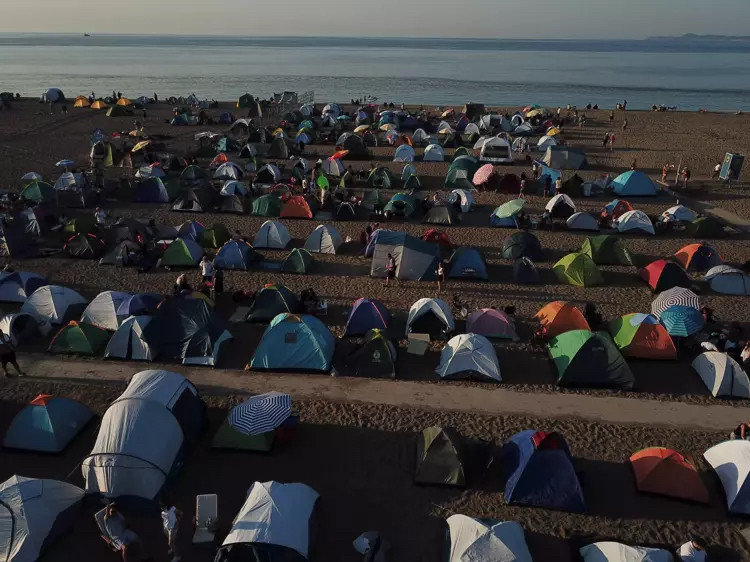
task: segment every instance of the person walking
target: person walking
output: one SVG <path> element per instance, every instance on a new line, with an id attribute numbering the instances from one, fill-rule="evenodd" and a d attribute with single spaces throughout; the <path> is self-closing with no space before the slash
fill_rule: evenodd
<path id="1" fill-rule="evenodd" d="M 4 371 L 5 376 L 9 378 L 14 376 L 8 370 L 8 363 L 12 364 L 18 375 L 25 376 L 26 373 L 21 370 L 17 362 L 16 356 L 12 341 L 9 335 L 0 330 L 0 363 Z"/>
<path id="2" fill-rule="evenodd" d="M 203 282 L 211 282 L 213 278 L 214 266 L 212 261 L 208 259 L 208 255 L 204 255 L 201 260 L 199 265 L 201 272 Z"/>
<path id="3" fill-rule="evenodd" d="M 610 152 L 613 152 L 613 150 L 615 139 L 615 135 L 613 132 L 609 134 L 609 146 Z"/>
<path id="4" fill-rule="evenodd" d="M 389 252 L 387 256 L 386 273 L 386 279 L 385 286 L 390 286 L 391 279 L 395 279 L 396 275 L 396 262 L 394 257 Z"/>
<path id="5" fill-rule="evenodd" d="M 626 119 L 624 119 L 622 125 L 622 130 L 623 132 L 627 130 L 628 124 L 628 120 Z"/>
<path id="6" fill-rule="evenodd" d="M 181 558 L 178 553 L 177 542 L 179 523 L 182 516 L 182 511 L 163 500 L 160 503 L 163 531 L 167 537 L 168 551 L 168 555 L 171 556 L 171 562 L 178 562 Z"/>

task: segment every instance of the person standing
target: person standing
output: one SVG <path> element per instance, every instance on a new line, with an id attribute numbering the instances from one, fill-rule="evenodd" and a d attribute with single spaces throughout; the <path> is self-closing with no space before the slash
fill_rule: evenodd
<path id="1" fill-rule="evenodd" d="M 18 374 L 24 377 L 26 373 L 21 370 L 17 362 L 15 351 L 13 347 L 12 341 L 9 335 L 0 330 L 0 363 L 4 371 L 5 376 L 9 378 L 13 376 L 8 370 L 8 362 L 12 365 Z"/>
<path id="2" fill-rule="evenodd" d="M 622 130 L 623 132 L 627 130 L 628 125 L 628 121 L 627 118 L 623 120 L 622 126 Z"/>
<path id="3" fill-rule="evenodd" d="M 555 181 L 555 195 L 562 192 L 563 186 L 562 178 L 558 177 Z"/>
<path id="4" fill-rule="evenodd" d="M 203 282 L 211 282 L 213 278 L 214 267 L 212 261 L 208 259 L 207 255 L 204 255 L 201 260 L 199 265 L 201 272 Z"/>
<path id="5" fill-rule="evenodd" d="M 391 279 L 395 279 L 396 275 L 396 262 L 394 257 L 389 252 L 387 256 L 386 273 L 386 279 L 385 286 L 390 286 Z"/>
<path id="6" fill-rule="evenodd" d="M 665 163 L 662 169 L 662 173 L 661 182 L 664 184 L 666 184 L 670 166 L 669 163 Z"/>
<path id="7" fill-rule="evenodd" d="M 440 261 L 437 268 L 436 272 L 437 278 L 437 282 L 438 294 L 440 294 L 442 289 L 442 285 L 444 281 L 444 265 L 442 261 Z"/>
<path id="8" fill-rule="evenodd" d="M 181 558 L 178 553 L 177 544 L 177 539 L 180 520 L 182 516 L 182 511 L 162 500 L 160 503 L 163 529 L 168 541 L 168 555 L 172 557 L 170 562 L 178 562 Z"/>
<path id="9" fill-rule="evenodd" d="M 683 189 L 687 190 L 691 174 L 690 170 L 687 166 L 683 168 L 682 173 Z"/>
<path id="10" fill-rule="evenodd" d="M 615 139 L 615 135 L 612 131 L 609 135 L 609 146 L 610 152 L 613 152 L 613 150 Z"/>

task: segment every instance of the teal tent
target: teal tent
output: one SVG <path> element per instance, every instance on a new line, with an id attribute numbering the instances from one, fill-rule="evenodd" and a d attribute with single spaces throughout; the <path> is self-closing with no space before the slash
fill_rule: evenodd
<path id="1" fill-rule="evenodd" d="M 330 372 L 335 345 L 335 338 L 323 322 L 314 316 L 283 313 L 273 319 L 266 330 L 248 366 L 249 369 L 266 370 L 311 371 Z"/>

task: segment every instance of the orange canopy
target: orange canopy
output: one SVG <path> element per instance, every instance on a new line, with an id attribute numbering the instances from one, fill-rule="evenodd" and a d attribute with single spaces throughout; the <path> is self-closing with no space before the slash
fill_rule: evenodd
<path id="1" fill-rule="evenodd" d="M 47 394 L 40 394 L 29 403 L 32 405 L 39 405 L 46 406 L 48 401 L 53 398 L 53 395 Z"/>
<path id="2" fill-rule="evenodd" d="M 637 452 L 629 458 L 635 475 L 637 489 L 642 492 L 652 493 L 676 498 L 704 503 L 710 503 L 709 495 L 691 459 L 674 450 L 661 447 L 651 447 Z"/>
<path id="3" fill-rule="evenodd" d="M 536 317 L 542 328 L 545 336 L 550 338 L 571 330 L 590 330 L 590 327 L 580 310 L 572 304 L 562 301 L 554 301 L 541 309 L 536 315 Z"/>

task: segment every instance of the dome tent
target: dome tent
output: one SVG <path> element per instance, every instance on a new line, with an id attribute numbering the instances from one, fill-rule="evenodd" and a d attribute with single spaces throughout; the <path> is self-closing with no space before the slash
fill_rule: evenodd
<path id="1" fill-rule="evenodd" d="M 466 332 L 481 335 L 488 338 L 509 339 L 513 339 L 517 338 L 515 326 L 505 313 L 495 309 L 485 308 L 472 312 L 466 320 Z"/>
<path id="2" fill-rule="evenodd" d="M 582 243 L 580 253 L 590 256 L 596 265 L 632 265 L 632 259 L 622 240 L 615 236 L 607 235 L 601 235 L 593 237 L 589 237 Z"/>
<path id="3" fill-rule="evenodd" d="M 426 232 L 422 238 L 425 242 L 429 242 L 435 244 L 443 251 L 453 251 L 453 246 L 447 234 L 440 230 L 432 228 Z"/>
<path id="4" fill-rule="evenodd" d="M 609 542 L 605 541 L 595 543 L 582 547 L 579 551 L 582 558 L 583 562 L 673 562 L 672 554 L 666 550 L 655 548 L 651 548 L 636 546 L 630 546 L 616 542 Z"/>
<path id="5" fill-rule="evenodd" d="M 435 371 L 442 379 L 458 379 L 476 376 L 482 379 L 498 382 L 502 381 L 497 356 L 493 346 L 488 339 L 480 335 L 468 333 L 455 336 L 446 344 L 441 353 L 440 362 Z"/>
<path id="6" fill-rule="evenodd" d="M 662 217 L 668 217 L 674 220 L 687 222 L 691 222 L 697 218 L 697 216 L 695 212 L 689 208 L 683 205 L 677 205 L 672 207 L 671 207 L 662 213 Z"/>
<path id="7" fill-rule="evenodd" d="M 154 361 L 157 357 L 159 353 L 158 349 L 154 346 L 147 343 L 143 337 L 143 333 L 147 325 L 152 321 L 152 316 L 143 315 L 139 316 L 130 316 L 124 321 L 110 339 L 105 350 L 104 357 L 112 359 Z"/>
<path id="8" fill-rule="evenodd" d="M 430 144 L 425 148 L 423 156 L 423 161 L 440 162 L 444 161 L 445 157 L 444 151 L 443 147 L 437 144 Z"/>
<path id="9" fill-rule="evenodd" d="M 268 220 L 263 223 L 255 237 L 253 244 L 254 248 L 283 249 L 290 243 L 291 237 L 286 227 L 279 221 Z"/>
<path id="10" fill-rule="evenodd" d="M 269 322 L 282 313 L 294 313 L 299 310 L 300 304 L 297 296 L 286 287 L 280 284 L 271 284 L 266 286 L 259 291 L 248 312 L 246 320 L 250 322 Z"/>
<path id="11" fill-rule="evenodd" d="M 303 247 L 308 251 L 316 253 L 332 254 L 336 254 L 343 241 L 342 237 L 335 227 L 321 224 L 317 226 L 313 232 L 308 236 Z"/>
<path id="12" fill-rule="evenodd" d="M 629 197 L 638 196 L 657 196 L 657 188 L 651 179 L 644 173 L 638 170 L 630 170 L 618 176 L 612 181 L 611 186 L 616 195 Z"/>
<path id="13" fill-rule="evenodd" d="M 216 268 L 230 270 L 246 270 L 253 264 L 263 260 L 263 256 L 254 250 L 250 244 L 241 240 L 230 240 L 223 245 L 218 251 L 213 261 Z"/>
<path id="14" fill-rule="evenodd" d="M 388 338 L 387 332 L 382 329 L 369 329 L 365 335 L 362 342 L 347 361 L 351 375 L 372 378 L 396 378 L 396 368 L 397 354 L 395 346 Z"/>
<path id="15" fill-rule="evenodd" d="M 501 256 L 506 259 L 517 259 L 523 257 L 527 257 L 533 260 L 538 260 L 542 258 L 542 248 L 538 239 L 531 233 L 525 231 L 521 231 L 513 234 L 504 240 L 501 250 Z"/>
<path id="16" fill-rule="evenodd" d="M 674 254 L 674 258 L 684 267 L 686 271 L 707 271 L 712 268 L 723 264 L 723 260 L 717 251 L 713 248 L 704 243 L 692 244 L 683 247 Z"/>
<path id="17" fill-rule="evenodd" d="M 362 336 L 372 329 L 387 330 L 391 319 L 391 315 L 385 305 L 379 301 L 374 299 L 359 298 L 353 305 L 348 317 L 345 329 L 344 336 Z"/>
<path id="18" fill-rule="evenodd" d="M 476 279 L 486 280 L 489 278 L 484 257 L 479 250 L 469 247 L 462 247 L 455 250 L 450 259 L 448 277 L 453 278 Z"/>
<path id="19" fill-rule="evenodd" d="M 0 302 L 11 302 L 22 303 L 38 288 L 48 284 L 47 279 L 35 273 L 22 271 L 20 272 L 4 272 L 0 273 Z"/>
<path id="20" fill-rule="evenodd" d="M 629 459 L 635 476 L 637 491 L 657 494 L 674 498 L 703 503 L 710 503 L 709 493 L 701 479 L 692 460 L 676 451 L 662 447 L 649 447 L 633 454 Z"/>
<path id="21" fill-rule="evenodd" d="M 617 230 L 621 233 L 630 232 L 636 233 L 638 232 L 655 235 L 655 231 L 650 219 L 643 211 L 637 210 L 633 210 L 624 213 L 615 221 Z"/>
<path id="22" fill-rule="evenodd" d="M 202 231 L 198 240 L 202 247 L 216 249 L 214 248 L 219 248 L 225 244 L 231 237 L 227 228 L 227 227 L 220 223 L 215 223 L 207 227 Z"/>
<path id="23" fill-rule="evenodd" d="M 280 212 L 279 217 L 287 218 L 312 219 L 314 214 L 308 201 L 304 197 L 297 195 L 288 198 L 286 202 L 283 205 Z M 311 199 L 312 203 L 316 200 Z"/>
<path id="24" fill-rule="evenodd" d="M 307 250 L 303 248 L 294 248 L 287 256 L 281 264 L 281 271 L 290 273 L 307 274 L 314 266 L 315 261 L 311 253 Z"/>
<path id="25" fill-rule="evenodd" d="M 538 284 L 542 282 L 538 271 L 532 260 L 526 257 L 522 257 L 513 261 L 513 279 L 515 283 L 522 284 Z"/>
<path id="26" fill-rule="evenodd" d="M 34 317 L 39 322 L 43 323 L 47 322 L 54 325 L 63 325 L 73 318 L 78 318 L 89 301 L 72 289 L 55 285 L 47 285 L 39 288 L 31 294 L 21 307 L 21 312 L 27 313 Z"/>
<path id="27" fill-rule="evenodd" d="M 5 315 L 0 318 L 0 330 L 10 337 L 12 345 L 16 346 L 27 343 L 31 341 L 40 335 L 40 326 L 36 318 L 27 313 L 20 312 Z"/>
<path id="28" fill-rule="evenodd" d="M 419 333 L 427 333 L 433 336 L 438 336 L 451 333 L 455 330 L 455 325 L 452 313 L 448 305 L 440 299 L 422 298 L 415 302 L 411 307 L 409 311 L 406 326 L 407 337 L 410 332 Z"/>
<path id="29" fill-rule="evenodd" d="M 110 333 L 103 329 L 88 323 L 72 321 L 69 324 L 61 328 L 51 341 L 48 350 L 49 352 L 54 353 L 90 355 L 97 355 L 105 346 L 110 338 Z"/>
<path id="30" fill-rule="evenodd" d="M 381 231 L 378 233 L 372 260 L 370 276 L 382 278 L 386 277 L 386 267 L 388 263 L 388 254 L 392 255 L 396 263 L 395 277 L 400 280 L 410 280 L 431 281 L 436 279 L 436 272 L 440 254 L 439 246 L 414 237 L 402 232 Z"/>
<path id="31" fill-rule="evenodd" d="M 196 266 L 200 261 L 203 255 L 203 249 L 197 242 L 189 238 L 178 238 L 168 245 L 160 261 L 161 266 L 170 267 L 182 267 L 186 268 Z"/>
<path id="32" fill-rule="evenodd" d="M 629 357 L 648 359 L 660 359 L 673 360 L 677 358 L 677 352 L 671 337 L 655 316 L 648 314 L 635 313 L 620 317 L 611 322 L 608 329 L 614 341 L 624 356 Z"/>
<path id="33" fill-rule="evenodd" d="M 614 199 L 602 208 L 600 215 L 603 218 L 609 218 L 614 221 L 620 218 L 623 214 L 634 210 L 631 204 L 627 200 Z"/>
<path id="34" fill-rule="evenodd" d="M 457 225 L 460 219 L 453 205 L 446 202 L 437 202 L 428 210 L 422 222 L 426 224 L 433 224 L 446 226 Z"/>
<path id="35" fill-rule="evenodd" d="M 568 331 L 575 330 L 590 330 L 589 325 L 582 313 L 577 307 L 570 303 L 562 301 L 554 301 L 544 306 L 535 316 L 539 323 L 545 336 L 548 337 L 554 337 Z"/>
<path id="36" fill-rule="evenodd" d="M 705 274 L 705 280 L 708 281 L 711 288 L 714 292 L 722 294 L 739 295 L 750 296 L 750 277 L 740 270 L 727 265 L 720 265 L 712 268 Z"/>
<path id="37" fill-rule="evenodd" d="M 599 232 L 599 224 L 595 217 L 589 213 L 581 212 L 577 212 L 567 218 L 566 223 L 569 230 L 591 231 L 595 232 Z"/>
<path id="38" fill-rule="evenodd" d="M 462 487 L 466 485 L 465 460 L 466 455 L 461 435 L 452 428 L 433 426 L 425 428 L 417 437 L 416 450 L 416 464 L 414 482 L 420 484 L 445 485 Z"/>
<path id="39" fill-rule="evenodd" d="M 532 557 L 527 546 L 522 526 L 516 521 L 497 521 L 485 519 L 476 519 L 460 514 L 455 514 L 447 518 L 448 533 L 446 562 L 466 562 L 470 560 L 482 560 L 522 562 L 532 562 Z"/>
<path id="40" fill-rule="evenodd" d="M 266 194 L 259 197 L 253 201 L 251 213 L 253 216 L 272 217 L 277 217 L 280 215 L 282 207 L 282 202 L 278 195 L 273 193 Z"/>
<path id="41" fill-rule="evenodd" d="M 578 287 L 589 287 L 603 284 L 604 280 L 601 273 L 592 259 L 585 254 L 581 253 L 572 253 L 565 256 L 561 259 L 553 266 L 553 270 L 558 279 L 563 283 Z"/>
<path id="42" fill-rule="evenodd" d="M 464 189 L 456 189 L 451 192 L 448 197 L 448 202 L 454 205 L 458 204 L 461 212 L 465 213 L 469 212 L 476 203 L 471 191 Z"/>
<path id="43" fill-rule="evenodd" d="M 685 233 L 690 236 L 697 238 L 722 238 L 728 234 L 724 229 L 723 223 L 713 217 L 701 216 L 686 225 L 685 229 Z"/>
<path id="44" fill-rule="evenodd" d="M 750 514 L 750 442 L 742 439 L 723 441 L 705 451 L 704 458 L 712 467 L 718 476 L 725 491 L 727 506 L 730 513 Z"/>
<path id="45" fill-rule="evenodd" d="M 270 322 L 247 367 L 254 370 L 269 370 L 330 372 L 335 346 L 335 339 L 328 328 L 318 318 L 308 315 L 297 315 L 289 313 L 283 313 L 278 315 Z"/>
<path id="46" fill-rule="evenodd" d="M 740 365 L 727 354 L 716 351 L 709 351 L 703 353 L 694 359 L 691 365 L 698 374 L 705 385 L 714 397 L 731 397 L 750 399 L 750 381 Z"/>
<path id="47" fill-rule="evenodd" d="M 677 287 L 690 288 L 691 284 L 691 280 L 683 268 L 677 263 L 661 259 L 653 262 L 639 270 L 639 276 L 651 287 L 654 292 L 662 292 Z"/>
<path id="48" fill-rule="evenodd" d="M 634 384 L 634 377 L 628 365 L 607 333 L 584 330 L 571 330 L 554 337 L 548 344 L 550 356 L 554 363 L 558 373 L 557 384 L 561 386 L 608 388 L 631 390 Z"/>
<path id="49" fill-rule="evenodd" d="M 576 213 L 576 208 L 571 198 L 565 194 L 557 194 L 548 201 L 544 209 L 554 218 L 560 218 L 567 219 Z"/>
<path id="50" fill-rule="evenodd" d="M 98 294 L 88 305 L 81 316 L 81 321 L 94 325 L 105 330 L 116 331 L 124 317 L 118 313 L 119 306 L 132 295 L 128 293 L 113 291 L 106 291 Z"/>

